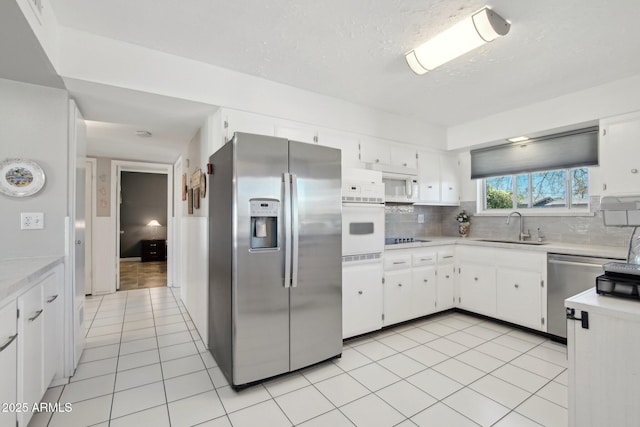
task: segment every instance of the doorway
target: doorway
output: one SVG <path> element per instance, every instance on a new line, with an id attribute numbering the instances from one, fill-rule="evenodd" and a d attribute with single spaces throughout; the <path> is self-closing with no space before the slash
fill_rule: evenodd
<path id="1" fill-rule="evenodd" d="M 168 201 L 166 197 L 168 182 L 167 175 L 142 172 L 121 171 L 120 224 L 120 290 L 131 290 L 135 289 L 167 286 L 166 272 L 167 212 Z"/>
<path id="2" fill-rule="evenodd" d="M 113 207 L 116 219 L 116 290 L 127 290 L 163 286 L 172 286 L 173 243 L 170 238 L 172 231 L 172 198 L 173 170 L 172 165 L 136 162 L 112 161 L 112 171 L 116 184 L 113 189 L 115 203 Z"/>

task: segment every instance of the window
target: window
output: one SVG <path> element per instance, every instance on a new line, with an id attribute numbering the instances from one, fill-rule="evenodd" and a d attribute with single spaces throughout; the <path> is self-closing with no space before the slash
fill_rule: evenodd
<path id="1" fill-rule="evenodd" d="M 589 171 L 587 167 L 580 168 L 561 169 L 486 178 L 482 181 L 484 205 L 482 210 L 489 211 L 503 209 L 533 209 L 551 211 L 558 210 L 589 211 Z"/>

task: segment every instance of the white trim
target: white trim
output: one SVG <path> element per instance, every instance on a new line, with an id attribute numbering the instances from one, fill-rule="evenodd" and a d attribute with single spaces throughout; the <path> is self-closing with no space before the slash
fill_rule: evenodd
<path id="1" fill-rule="evenodd" d="M 93 294 L 93 281 L 95 277 L 95 269 L 94 256 L 95 250 L 94 227 L 96 215 L 97 201 L 97 188 L 96 184 L 97 168 L 97 159 L 93 158 L 86 158 L 85 163 L 87 167 L 86 172 L 86 179 L 90 177 L 90 187 L 85 189 L 85 198 L 88 193 L 90 210 L 85 213 L 85 242 L 87 250 L 85 252 L 86 256 L 85 261 L 85 267 L 88 271 L 85 274 L 85 294 Z"/>
<path id="2" fill-rule="evenodd" d="M 167 174 L 167 237 L 173 236 L 173 225 L 171 220 L 173 211 L 173 164 L 151 163 L 116 160 L 111 160 L 111 216 L 115 219 L 116 241 L 115 264 L 116 270 L 115 285 L 112 289 L 112 293 L 119 289 L 120 281 L 119 261 L 120 235 L 120 188 L 121 182 L 120 177 L 122 171 L 133 172 Z M 167 250 L 167 285 L 170 285 L 176 260 L 173 239 L 169 239 Z"/>

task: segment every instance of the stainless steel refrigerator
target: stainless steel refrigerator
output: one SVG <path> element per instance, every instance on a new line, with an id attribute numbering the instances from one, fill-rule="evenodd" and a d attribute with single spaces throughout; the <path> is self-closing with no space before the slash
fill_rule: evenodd
<path id="1" fill-rule="evenodd" d="M 209 348 L 231 386 L 237 387 L 311 365 L 342 354 L 341 213 L 341 150 L 274 137 L 240 133 L 235 133 L 234 138 L 210 157 L 213 173 L 210 178 L 209 215 Z"/>

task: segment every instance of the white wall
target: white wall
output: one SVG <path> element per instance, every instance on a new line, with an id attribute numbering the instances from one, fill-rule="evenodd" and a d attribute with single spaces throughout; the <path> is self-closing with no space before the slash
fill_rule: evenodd
<path id="1" fill-rule="evenodd" d="M 447 141 L 448 149 L 452 150 L 471 147 L 475 145 L 501 140 L 505 142 L 507 138 L 538 132 L 640 110 L 640 74 L 632 77 L 612 82 L 524 107 L 489 116 L 482 119 L 449 128 L 447 132 Z"/>
<path id="2" fill-rule="evenodd" d="M 65 252 L 65 217 L 67 213 L 68 174 L 67 169 L 67 132 L 68 102 L 67 91 L 0 79 L 0 129 L 1 159 L 10 158 L 22 158 L 34 160 L 43 168 L 46 176 L 45 186 L 40 192 L 30 197 L 16 198 L 0 194 L 0 233 L 3 243 L 0 247 L 0 259 L 7 258 L 58 255 L 62 256 Z M 20 230 L 20 212 L 43 212 L 45 228 L 41 230 Z"/>

